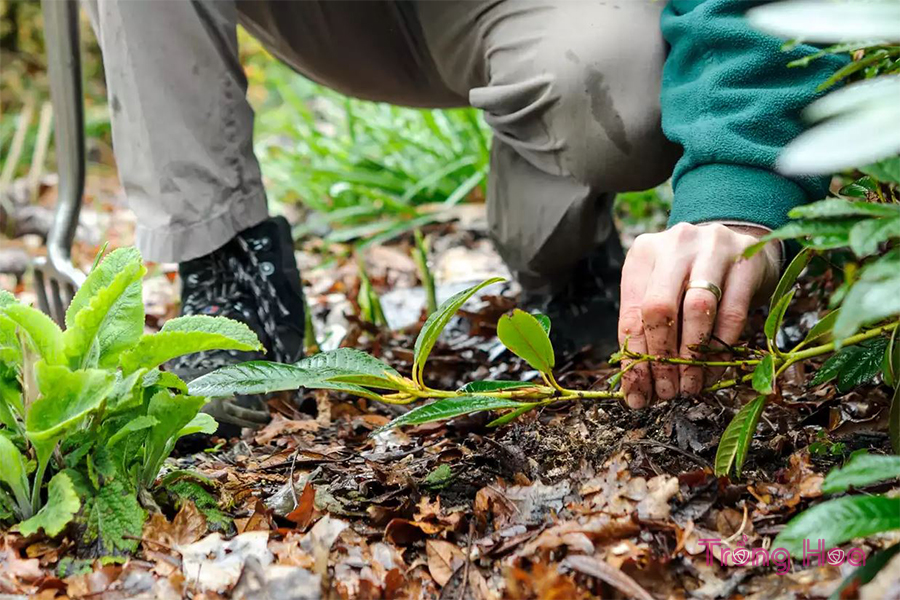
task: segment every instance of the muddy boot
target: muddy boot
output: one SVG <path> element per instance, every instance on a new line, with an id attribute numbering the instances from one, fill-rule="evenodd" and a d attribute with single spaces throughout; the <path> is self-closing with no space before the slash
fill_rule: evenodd
<path id="1" fill-rule="evenodd" d="M 571 355 L 582 350 L 588 350 L 592 356 L 598 359 L 606 359 L 618 349 L 617 329 L 621 272 L 624 261 L 624 253 L 617 235 L 611 235 L 606 242 L 578 262 L 567 282 L 553 290 L 524 290 L 522 303 L 527 310 L 545 313 L 551 320 L 550 337 L 557 356 Z"/>
<path id="2" fill-rule="evenodd" d="M 242 232 L 214 253 L 179 264 L 182 287 L 181 315 L 199 314 L 226 317 L 243 322 L 255 332 L 266 349 L 266 353 L 218 350 L 196 353 L 173 360 L 166 367 L 187 382 L 221 367 L 253 360 L 268 360 L 286 363 L 295 362 L 302 357 L 304 333 L 304 305 L 300 276 L 293 253 L 292 239 L 289 225 L 283 217 L 274 217 Z M 259 428 L 271 419 L 264 396 L 254 395 L 211 400 L 202 410 L 215 417 L 220 425 L 216 435 L 223 437 L 239 436 L 241 427 Z"/>

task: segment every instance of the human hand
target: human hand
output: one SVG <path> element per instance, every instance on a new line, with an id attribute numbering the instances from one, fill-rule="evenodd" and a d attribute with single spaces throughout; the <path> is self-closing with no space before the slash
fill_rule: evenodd
<path id="1" fill-rule="evenodd" d="M 777 282 L 780 270 L 781 246 L 775 241 L 749 259 L 740 258 L 745 249 L 769 232 L 761 227 L 712 223 L 697 225 L 681 223 L 663 232 L 642 235 L 637 238 L 626 256 L 622 274 L 618 336 L 620 345 L 627 339 L 629 351 L 665 357 L 699 358 L 696 347 L 708 345 L 713 337 L 730 346 L 738 341 L 754 302 L 764 299 Z M 637 364 L 623 376 L 622 387 L 627 404 L 632 408 L 641 408 L 647 405 L 655 393 L 660 399 L 668 400 L 680 393 L 691 395 L 700 393 L 707 375 L 701 366 L 654 363 Z M 698 280 L 710 281 L 722 291 L 721 301 L 708 289 L 687 288 L 689 282 Z"/>

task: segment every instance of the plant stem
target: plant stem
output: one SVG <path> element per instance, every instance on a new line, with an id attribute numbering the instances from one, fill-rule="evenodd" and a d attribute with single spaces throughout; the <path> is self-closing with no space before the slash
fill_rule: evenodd
<path id="1" fill-rule="evenodd" d="M 625 356 L 634 360 L 632 361 L 647 362 L 654 362 L 670 364 L 698 366 L 717 367 L 742 366 L 746 367 L 758 365 L 762 361 L 758 359 L 753 359 L 726 361 L 708 361 L 696 359 L 689 359 L 678 357 L 664 357 L 630 352 L 626 352 Z"/>

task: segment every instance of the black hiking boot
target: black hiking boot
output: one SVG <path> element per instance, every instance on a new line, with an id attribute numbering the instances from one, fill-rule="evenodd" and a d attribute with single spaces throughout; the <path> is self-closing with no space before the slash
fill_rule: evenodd
<path id="1" fill-rule="evenodd" d="M 567 283 L 551 291 L 523 291 L 522 304 L 529 310 L 546 314 L 551 320 L 550 337 L 557 356 L 572 355 L 586 349 L 596 359 L 606 359 L 618 349 L 617 330 L 621 273 L 624 260 L 624 253 L 618 237 L 613 233 L 605 242 L 577 263 Z"/>
<path id="2" fill-rule="evenodd" d="M 210 254 L 179 264 L 179 272 L 182 283 L 181 315 L 198 314 L 227 317 L 245 323 L 255 332 L 266 349 L 266 353 L 218 350 L 201 352 L 175 359 L 168 364 L 168 368 L 187 382 L 223 366 L 261 359 L 286 363 L 296 362 L 302 357 L 304 333 L 304 303 L 300 275 L 295 260 L 289 223 L 282 217 L 274 217 L 240 233 L 224 246 Z M 264 396 L 254 395 L 211 400 L 203 409 L 219 422 L 218 437 L 239 436 L 241 427 L 259 428 L 271 419 Z"/>

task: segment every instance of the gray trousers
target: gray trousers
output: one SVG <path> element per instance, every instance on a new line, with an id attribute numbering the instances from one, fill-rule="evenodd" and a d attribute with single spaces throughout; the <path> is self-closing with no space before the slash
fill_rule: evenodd
<path id="1" fill-rule="evenodd" d="M 252 145 L 253 112 L 245 97 L 247 83 L 238 58 L 236 26 L 240 22 L 276 56 L 301 74 L 351 96 L 409 106 L 432 107 L 472 106 L 481 109 L 494 132 L 488 189 L 488 220 L 499 252 L 526 288 L 539 289 L 564 279 L 578 259 L 615 233 L 609 211 L 614 192 L 650 188 L 668 178 L 679 150 L 664 138 L 660 128 L 659 92 L 665 49 L 658 22 L 662 3 L 649 0 L 473 0 L 469 1 L 377 0 L 362 2 L 311 0 L 85 0 L 102 48 L 112 116 L 113 136 L 120 176 L 138 223 L 137 244 L 148 261 L 182 261 L 208 253 L 267 217 L 266 197 Z"/>

